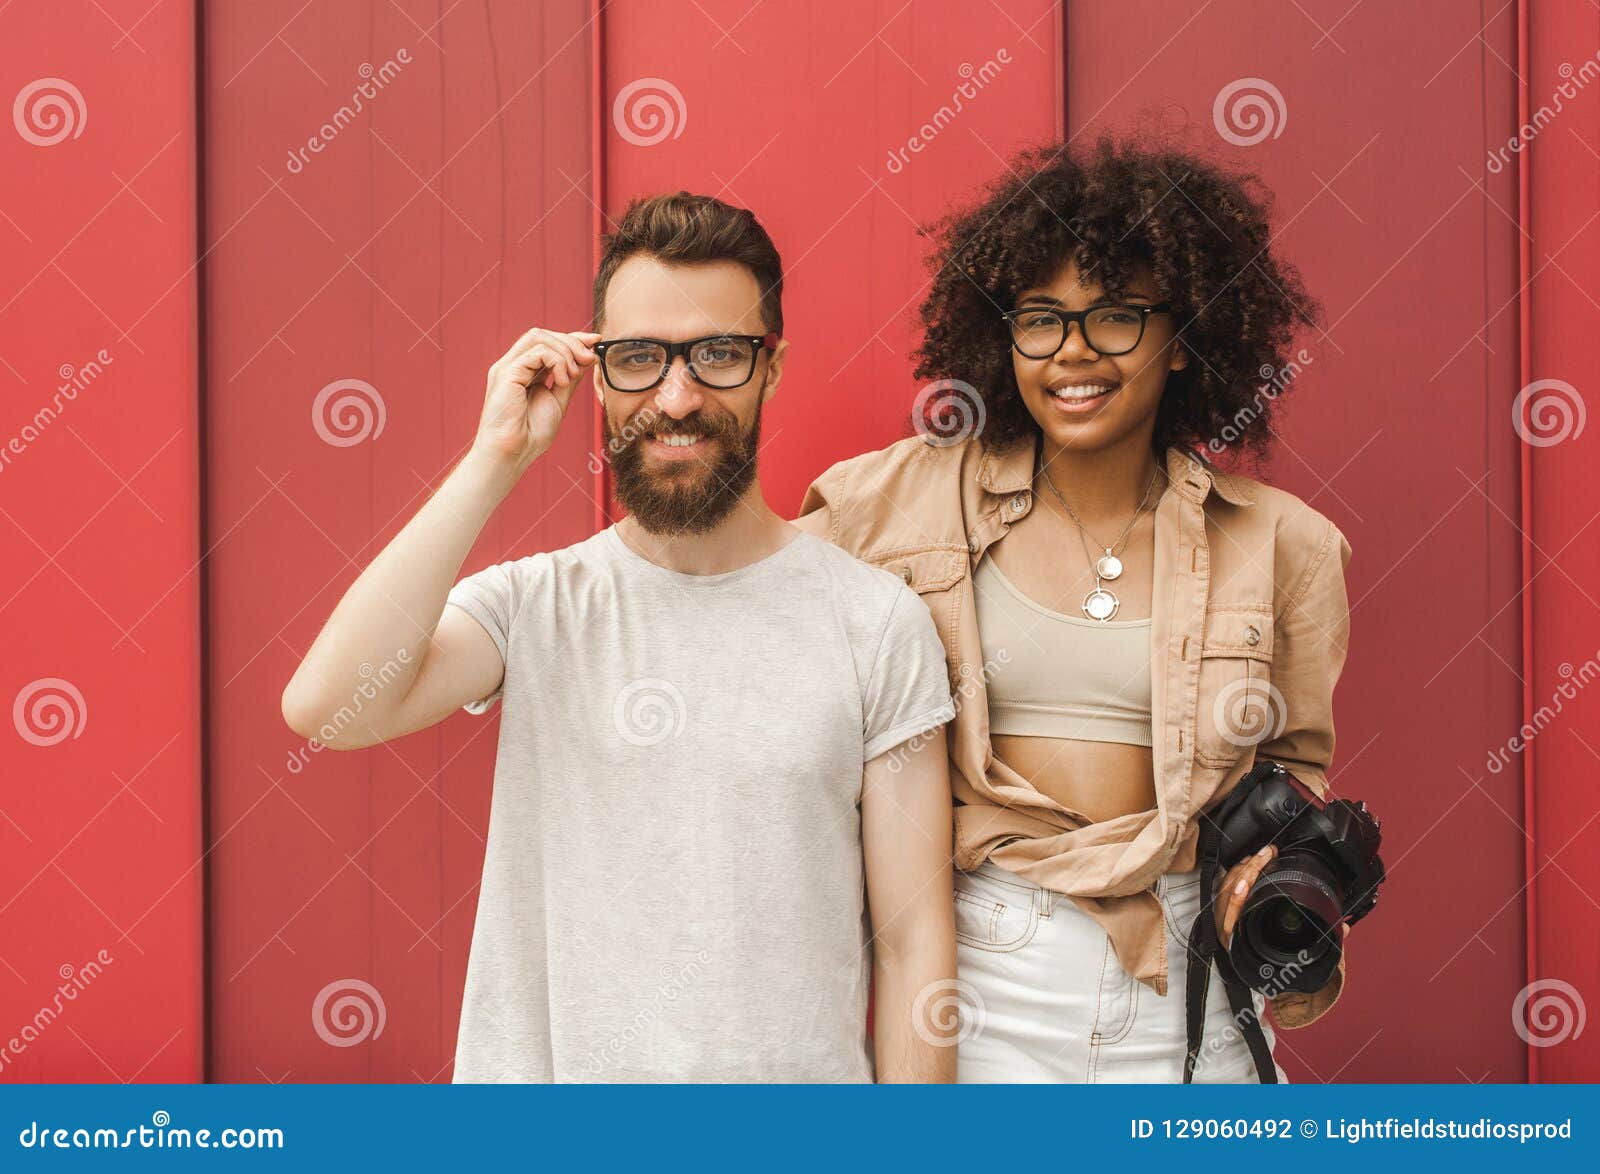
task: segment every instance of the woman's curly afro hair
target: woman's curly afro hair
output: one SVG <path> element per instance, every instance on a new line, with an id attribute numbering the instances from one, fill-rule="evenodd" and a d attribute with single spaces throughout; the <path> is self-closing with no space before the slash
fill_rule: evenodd
<path id="1" fill-rule="evenodd" d="M 1169 374 L 1156 419 L 1153 444 L 1159 453 L 1169 445 L 1264 452 L 1278 381 L 1299 328 L 1316 325 L 1319 313 L 1292 266 L 1272 252 L 1268 220 L 1271 196 L 1253 176 L 1229 171 L 1189 149 L 1107 136 L 1088 148 L 1042 147 L 1022 152 L 973 206 L 953 212 L 923 230 L 934 242 L 932 287 L 921 308 L 923 339 L 916 352 L 918 380 L 957 380 L 971 384 L 984 399 L 983 442 L 997 448 L 1037 430 L 1014 379 L 1008 329 L 1000 316 L 1023 291 L 1049 283 L 1070 259 L 1113 298 L 1122 296 L 1136 267 L 1147 266 L 1164 298 L 1173 304 L 1176 329 L 1191 358 L 1186 368 Z"/>

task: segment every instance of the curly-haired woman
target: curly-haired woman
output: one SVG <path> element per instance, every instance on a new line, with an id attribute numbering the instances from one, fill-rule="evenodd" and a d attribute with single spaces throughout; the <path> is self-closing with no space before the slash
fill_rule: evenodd
<path id="1" fill-rule="evenodd" d="M 916 377 L 933 382 L 919 399 L 918 435 L 832 467 L 809 488 L 798 524 L 905 578 L 933 611 L 960 706 L 950 732 L 957 819 L 957 911 L 964 1017 L 958 1064 L 962 1081 L 1177 1081 L 1185 1075 L 1187 948 L 1201 909 L 1211 908 L 1225 950 L 1249 891 L 1276 852 L 1271 846 L 1229 869 L 1213 893 L 1201 893 L 1197 829 L 1257 760 L 1273 759 L 1320 795 L 1335 744 L 1330 701 L 1348 646 L 1347 539 L 1330 520 L 1289 493 L 1217 467 L 1204 452 L 1265 452 L 1279 395 L 1299 368 L 1290 348 L 1318 314 L 1294 269 L 1275 253 L 1260 185 L 1184 150 L 1106 139 L 1091 148 L 1028 151 L 972 206 L 939 221 Z M 1322 989 L 1269 991 L 1235 1013 L 1221 981 L 1209 982 L 1193 1079 L 1216 1082 L 1279 1078 L 1271 1025 L 1249 1023 L 1269 1002 L 1279 1028 L 1307 1025 L 1330 1008 L 1344 982 L 1344 958 Z"/>

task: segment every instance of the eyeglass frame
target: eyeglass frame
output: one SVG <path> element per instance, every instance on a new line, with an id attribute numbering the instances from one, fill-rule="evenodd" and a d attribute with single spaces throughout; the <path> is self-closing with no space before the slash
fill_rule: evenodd
<path id="1" fill-rule="evenodd" d="M 782 336 L 777 332 L 769 332 L 762 336 L 747 335 L 732 333 L 720 333 L 674 343 L 659 339 L 643 337 L 611 339 L 595 343 L 591 348 L 597 358 L 601 371 L 605 374 L 607 387 L 621 394 L 642 394 L 655 390 L 669 375 L 676 358 L 683 356 L 687 373 L 698 383 L 713 390 L 730 391 L 746 386 L 753 377 L 762 350 L 775 350 Z M 747 341 L 753 345 L 750 367 L 745 376 L 739 383 L 723 386 L 709 383 L 696 371 L 688 350 L 697 344 L 720 340 Z M 605 353 L 612 347 L 624 343 L 647 343 L 666 349 L 666 359 L 654 381 L 642 388 L 621 388 L 614 385 L 605 366 Z"/>
<path id="2" fill-rule="evenodd" d="M 1001 316 L 1007 323 L 1012 346 L 1019 354 L 1031 359 L 1046 359 L 1057 353 L 1066 343 L 1072 325 L 1076 323 L 1086 346 L 1097 354 L 1113 357 L 1131 353 L 1140 346 L 1151 314 L 1172 312 L 1172 304 L 1167 301 L 1150 305 L 1130 303 L 1107 303 L 1076 311 L 1069 311 L 1049 306 L 1022 307 L 1005 312 Z M 1109 351 L 1094 347 L 1088 338 L 1087 319 L 1090 314 L 1109 309 L 1124 309 L 1140 313 L 1140 326 L 1139 335 L 1132 345 L 1123 350 Z M 1031 355 L 1021 349 L 1016 337 L 1015 316 L 1030 312 L 1052 314 L 1062 320 L 1062 338 L 1055 348 L 1043 355 Z"/>

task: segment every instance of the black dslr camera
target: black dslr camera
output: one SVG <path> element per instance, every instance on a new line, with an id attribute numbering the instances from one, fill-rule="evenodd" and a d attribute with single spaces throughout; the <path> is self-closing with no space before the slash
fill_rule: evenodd
<path id="1" fill-rule="evenodd" d="M 1268 759 L 1253 766 L 1214 815 L 1208 815 L 1220 837 L 1219 863 L 1226 869 L 1273 842 L 1279 849 L 1248 895 L 1226 953 L 1235 971 L 1246 984 L 1259 990 L 1313 992 L 1322 988 L 1335 973 L 1342 949 L 1340 922 L 1353 924 L 1372 910 L 1385 873 L 1378 851 L 1381 840 L 1380 826 L 1363 802 L 1324 801 L 1277 762 Z"/>

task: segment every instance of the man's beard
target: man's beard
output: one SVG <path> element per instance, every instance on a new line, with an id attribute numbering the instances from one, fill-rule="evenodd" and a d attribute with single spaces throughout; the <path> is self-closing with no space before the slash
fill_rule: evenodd
<path id="1" fill-rule="evenodd" d="M 621 437 L 613 427 L 609 413 L 602 411 L 604 433 L 614 472 L 615 491 L 620 502 L 648 533 L 668 536 L 709 532 L 729 516 L 755 478 L 762 408 L 758 398 L 755 415 L 748 430 L 741 431 L 735 416 L 722 412 L 712 415 L 698 411 L 680 421 L 660 413 L 644 428 L 633 423 L 652 409 L 644 408 L 622 426 Z M 676 434 L 697 434 L 715 442 L 710 458 L 675 462 L 655 461 L 656 471 L 646 471 L 642 445 L 648 438 Z"/>

